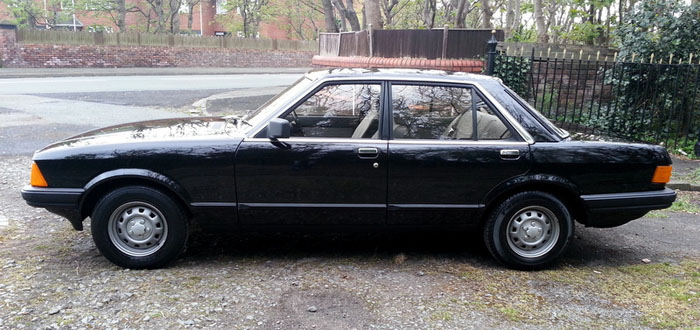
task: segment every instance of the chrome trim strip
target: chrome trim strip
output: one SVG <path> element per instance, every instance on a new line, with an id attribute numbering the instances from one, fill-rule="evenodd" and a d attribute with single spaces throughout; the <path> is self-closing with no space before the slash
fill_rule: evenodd
<path id="1" fill-rule="evenodd" d="M 413 140 L 409 139 L 388 140 L 368 139 L 339 138 L 290 138 L 286 139 L 278 139 L 277 142 L 288 143 L 343 143 L 364 144 L 368 145 L 377 144 L 382 145 L 387 143 L 392 144 L 431 145 L 482 145 L 505 146 L 528 146 L 528 142 L 493 140 L 442 140 L 420 139 Z M 273 142 L 270 138 L 246 138 L 243 142 Z"/>
<path id="2" fill-rule="evenodd" d="M 298 137 L 293 137 L 289 138 L 278 139 L 274 142 L 279 142 L 293 143 L 297 142 L 306 143 L 318 142 L 337 143 L 358 143 L 371 145 L 374 144 L 386 145 L 387 140 L 360 138 L 326 138 L 318 137 L 320 138 Z M 271 139 L 267 138 L 245 138 L 244 141 L 247 142 L 273 142 Z"/>
<path id="3" fill-rule="evenodd" d="M 194 202 L 189 204 L 193 207 L 237 207 L 237 203 L 223 202 Z"/>
<path id="4" fill-rule="evenodd" d="M 423 145 L 437 144 L 440 145 L 482 145 L 505 146 L 528 146 L 528 142 L 511 141 L 489 140 L 434 140 L 424 139 L 408 140 L 400 139 L 398 140 L 390 140 L 389 143 L 392 144 L 400 144 Z"/>
<path id="5" fill-rule="evenodd" d="M 386 208 L 386 204 L 353 204 L 331 203 L 239 203 L 240 208 Z"/>
<path id="6" fill-rule="evenodd" d="M 436 209 L 473 209 L 482 208 L 486 206 L 483 204 L 389 204 L 389 208 L 408 209 L 431 209 L 429 208 Z"/>

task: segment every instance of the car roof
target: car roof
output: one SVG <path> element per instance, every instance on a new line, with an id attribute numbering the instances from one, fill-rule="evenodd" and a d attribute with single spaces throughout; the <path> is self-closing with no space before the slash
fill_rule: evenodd
<path id="1" fill-rule="evenodd" d="M 439 70 L 409 69 L 376 68 L 324 68 L 312 70 L 306 73 L 306 77 L 311 80 L 334 78 L 361 79 L 375 79 L 398 80 L 405 79 L 410 80 L 414 80 L 419 77 L 423 80 L 428 81 L 434 80 L 445 81 L 447 80 L 462 83 L 468 82 L 479 83 L 489 83 L 500 82 L 500 79 L 486 75 L 470 73 Z"/>

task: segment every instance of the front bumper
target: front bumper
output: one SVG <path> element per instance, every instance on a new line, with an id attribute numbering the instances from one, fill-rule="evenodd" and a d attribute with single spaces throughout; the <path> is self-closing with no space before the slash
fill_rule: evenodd
<path id="1" fill-rule="evenodd" d="M 582 195 L 581 197 L 587 216 L 587 220 L 583 223 L 588 226 L 597 227 L 612 227 L 621 225 L 630 221 L 641 217 L 651 210 L 662 209 L 670 207 L 676 198 L 676 191 L 666 188 L 662 190 L 638 192 L 586 195 Z"/>
<path id="2" fill-rule="evenodd" d="M 68 219 L 76 230 L 83 230 L 82 222 L 83 218 L 80 211 L 80 204 L 84 191 L 83 189 L 63 188 L 43 188 L 39 187 L 25 186 L 20 193 L 29 206 L 45 208 L 50 212 L 59 215 Z"/>

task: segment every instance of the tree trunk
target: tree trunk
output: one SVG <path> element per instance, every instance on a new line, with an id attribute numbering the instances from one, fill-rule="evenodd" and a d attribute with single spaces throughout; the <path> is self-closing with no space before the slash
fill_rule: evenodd
<path id="1" fill-rule="evenodd" d="M 346 0 L 347 5 L 345 9 L 347 19 L 353 31 L 360 31 L 361 29 L 360 23 L 355 10 L 353 0 Z"/>
<path id="2" fill-rule="evenodd" d="M 127 31 L 126 18 L 126 11 L 127 13 L 126 4 L 126 0 L 118 0 L 118 11 L 117 26 L 119 30 L 119 32 L 125 32 Z"/>
<path id="3" fill-rule="evenodd" d="M 506 17 L 505 32 L 506 38 L 511 37 L 520 26 L 521 20 L 521 14 L 520 7 L 521 5 L 520 0 L 508 0 L 507 4 L 506 13 Z"/>
<path id="4" fill-rule="evenodd" d="M 454 26 L 457 28 L 465 28 L 465 22 L 467 11 L 466 9 L 471 5 L 466 1 L 468 0 L 458 0 L 456 11 L 454 19 Z"/>
<path id="5" fill-rule="evenodd" d="M 335 5 L 339 12 L 341 16 L 345 19 L 343 22 L 343 30 L 347 32 L 347 26 L 345 21 L 350 24 L 351 31 L 357 31 L 361 30 L 360 22 L 354 9 L 354 5 L 352 0 L 346 0 L 347 6 L 344 4 L 342 0 L 333 0 Z"/>
<path id="6" fill-rule="evenodd" d="M 424 5 L 422 18 L 425 25 L 428 29 L 432 29 L 434 27 L 434 23 L 436 10 L 436 5 L 435 0 L 424 0 Z"/>
<path id="7" fill-rule="evenodd" d="M 333 6 L 331 2 L 331 0 L 322 0 L 325 20 L 326 31 L 328 32 L 332 32 L 333 33 L 338 32 L 338 28 L 336 24 L 334 10 L 333 11 Z"/>
<path id="8" fill-rule="evenodd" d="M 483 28 L 488 28 L 488 29 L 492 28 L 492 25 L 491 20 L 493 16 L 493 12 L 488 0 L 481 0 L 482 8 L 483 18 L 481 26 Z"/>
<path id="9" fill-rule="evenodd" d="M 366 22 L 371 25 L 373 29 L 383 29 L 383 22 L 382 22 L 380 9 L 379 0 L 365 0 L 364 7 L 365 5 Z"/>
<path id="10" fill-rule="evenodd" d="M 534 4 L 535 18 L 536 28 L 538 36 L 537 37 L 537 41 L 541 43 L 545 43 L 548 41 L 548 37 L 545 24 L 543 10 L 543 0 L 534 0 Z"/>
<path id="11" fill-rule="evenodd" d="M 193 21 L 193 11 L 195 4 L 192 2 L 188 2 L 188 20 L 187 27 L 190 32 L 192 31 Z"/>

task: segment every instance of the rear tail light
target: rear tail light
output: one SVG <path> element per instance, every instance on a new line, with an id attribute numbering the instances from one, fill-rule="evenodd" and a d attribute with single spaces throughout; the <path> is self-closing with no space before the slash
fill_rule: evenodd
<path id="1" fill-rule="evenodd" d="M 48 187 L 48 185 L 43 175 L 36 164 L 37 163 L 32 163 L 31 174 L 30 185 L 36 187 Z"/>
<path id="2" fill-rule="evenodd" d="M 651 181 L 653 183 L 662 183 L 664 184 L 669 182 L 671 177 L 672 170 L 672 166 L 668 165 L 669 166 L 657 166 Z"/>

